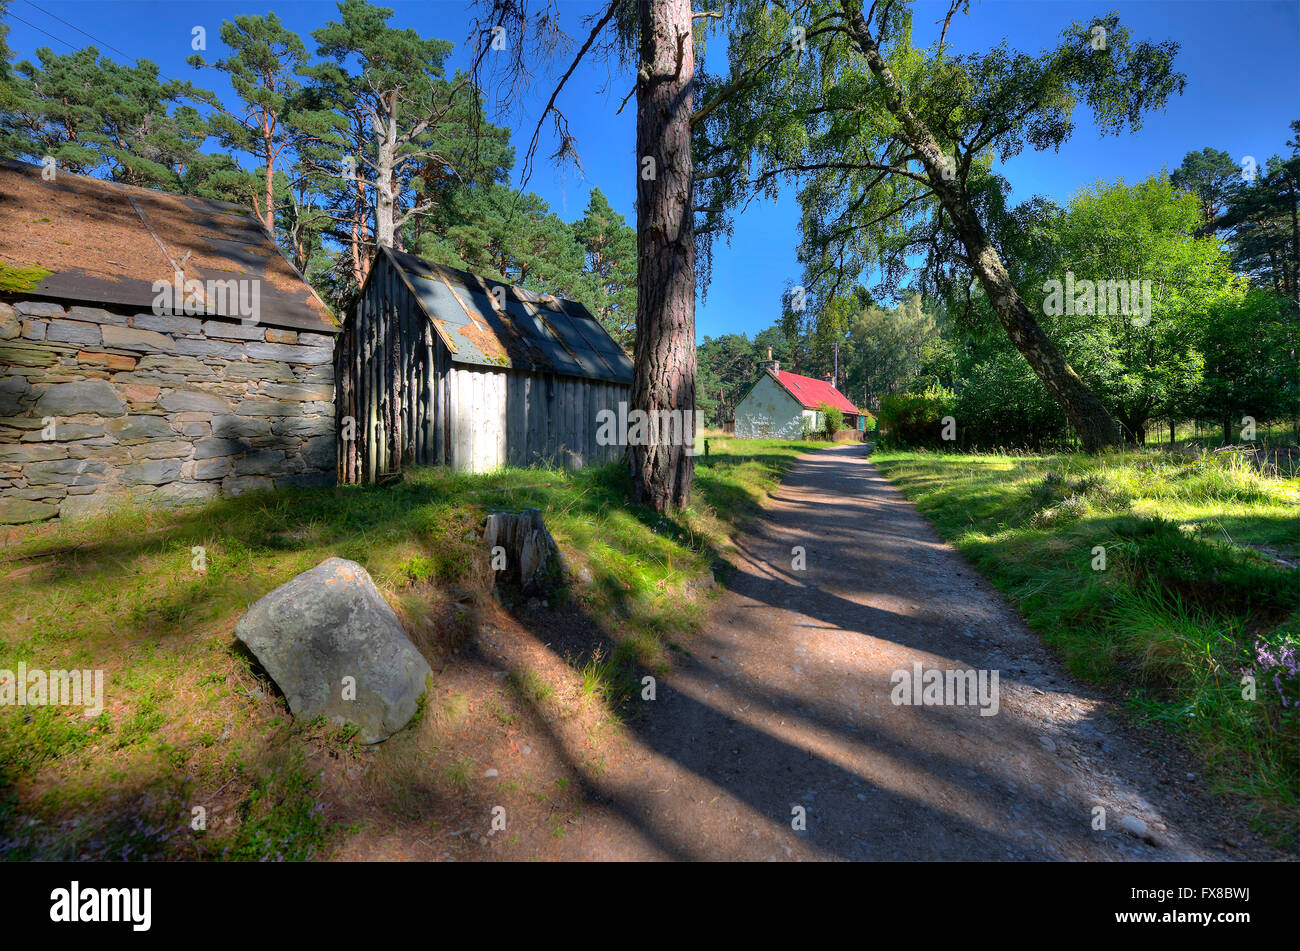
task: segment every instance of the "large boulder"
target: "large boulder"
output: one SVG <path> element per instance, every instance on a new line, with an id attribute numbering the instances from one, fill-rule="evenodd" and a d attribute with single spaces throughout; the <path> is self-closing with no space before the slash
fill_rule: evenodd
<path id="1" fill-rule="evenodd" d="M 363 743 L 379 743 L 406 725 L 415 716 L 420 700 L 432 682 L 432 670 L 407 637 L 391 607 L 386 602 L 363 567 L 349 560 L 331 558 L 260 598 L 237 624 L 235 635 L 246 644 L 284 694 L 294 717 L 324 716 L 336 724 L 355 723 Z"/>

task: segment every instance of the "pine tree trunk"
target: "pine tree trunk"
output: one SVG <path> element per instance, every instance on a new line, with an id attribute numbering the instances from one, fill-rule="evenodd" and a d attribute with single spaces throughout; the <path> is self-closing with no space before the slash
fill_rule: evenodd
<path id="1" fill-rule="evenodd" d="M 380 247 L 394 248 L 394 242 L 396 209 L 395 202 L 396 135 L 396 93 L 393 93 L 384 135 L 376 144 L 376 206 L 375 210 L 376 242 Z"/>
<path id="2" fill-rule="evenodd" d="M 686 0 L 638 0 L 640 73 L 637 88 L 637 193 L 638 301 L 632 407 L 647 412 L 653 420 L 656 412 L 679 412 L 684 423 L 673 439 L 629 447 L 634 502 L 665 512 L 688 503 L 695 463 L 687 450 L 694 431 L 696 364 L 694 313 L 696 282 L 694 265 L 693 192 L 690 121 L 694 67 L 691 8 Z"/>
<path id="3" fill-rule="evenodd" d="M 273 141 L 269 129 L 264 136 L 265 179 L 264 183 L 265 195 L 264 222 L 268 233 L 274 237 L 275 233 L 274 200 L 274 171 L 273 166 L 274 158 Z"/>

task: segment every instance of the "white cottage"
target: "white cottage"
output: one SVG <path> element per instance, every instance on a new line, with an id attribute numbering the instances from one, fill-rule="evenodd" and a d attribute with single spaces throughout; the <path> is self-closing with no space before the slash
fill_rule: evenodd
<path id="1" fill-rule="evenodd" d="M 798 438 L 807 430 L 820 430 L 824 423 L 823 405 L 838 408 L 844 413 L 844 427 L 855 429 L 859 427 L 859 410 L 836 389 L 830 379 L 821 380 L 780 370 L 779 361 L 769 359 L 762 367 L 762 372 L 737 404 L 735 412 L 735 435 L 739 438 Z"/>

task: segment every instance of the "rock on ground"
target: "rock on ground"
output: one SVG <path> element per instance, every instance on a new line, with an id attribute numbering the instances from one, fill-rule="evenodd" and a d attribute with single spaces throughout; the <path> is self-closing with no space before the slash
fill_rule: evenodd
<path id="1" fill-rule="evenodd" d="M 412 718 L 433 677 L 430 666 L 411 643 L 398 620 L 363 567 L 349 560 L 331 558 L 267 594 L 253 605 L 236 626 L 235 635 L 246 644 L 284 694 L 295 718 L 324 716 L 336 724 L 350 723 L 359 727 L 361 740 L 368 744 L 379 743 L 406 725 Z"/>

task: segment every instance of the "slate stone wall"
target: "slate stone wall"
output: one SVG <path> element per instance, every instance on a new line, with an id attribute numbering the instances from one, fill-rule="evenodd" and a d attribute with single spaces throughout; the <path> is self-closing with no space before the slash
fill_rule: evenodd
<path id="1" fill-rule="evenodd" d="M 260 489 L 332 484 L 335 471 L 333 350 L 334 336 L 198 317 L 167 316 L 35 301 L 0 301 L 0 525 L 82 516 L 124 502 L 174 504 Z"/>

